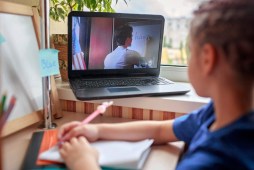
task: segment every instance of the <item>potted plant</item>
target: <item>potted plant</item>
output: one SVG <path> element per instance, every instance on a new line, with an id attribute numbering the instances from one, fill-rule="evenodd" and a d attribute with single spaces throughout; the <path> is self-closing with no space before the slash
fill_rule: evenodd
<path id="1" fill-rule="evenodd" d="M 113 2 L 111 1 L 113 0 L 51 0 L 50 3 L 50 17 L 53 21 L 60 22 L 66 22 L 66 19 L 70 11 L 84 11 L 85 8 L 90 11 L 97 12 L 115 12 L 113 8 L 111 6 Z M 63 81 L 67 81 L 68 79 L 68 71 L 67 66 L 68 56 L 67 51 L 68 53 L 68 38 L 67 34 L 53 34 L 51 37 L 52 46 L 58 50 L 59 50 L 59 65 L 61 76 Z M 126 4 L 127 4 L 127 0 L 123 0 Z M 118 3 L 118 0 L 115 0 L 116 4 Z M 67 22 L 65 25 L 66 25 L 67 28 Z"/>

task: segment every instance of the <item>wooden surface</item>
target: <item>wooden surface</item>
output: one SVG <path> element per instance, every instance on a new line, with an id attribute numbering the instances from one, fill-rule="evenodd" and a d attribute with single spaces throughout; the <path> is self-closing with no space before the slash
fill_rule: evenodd
<path id="1" fill-rule="evenodd" d="M 147 96 L 142 97 L 122 98 L 112 99 L 112 100 L 116 106 L 128 107 L 133 108 L 139 108 L 151 110 L 162 111 L 180 113 L 188 113 L 199 108 L 208 103 L 209 103 L 210 99 L 208 98 L 199 97 L 195 92 L 196 91 L 192 90 L 190 92 L 184 95 L 171 95 L 167 96 L 145 97 Z M 75 98 L 75 97 L 72 90 L 71 90 L 69 82 L 65 82 L 60 79 L 56 79 L 56 83 L 60 100 L 65 100 L 79 102 L 81 102 Z M 101 103 L 105 101 L 103 100 L 92 100 L 88 102 L 95 103 Z M 180 84 L 185 85 L 191 88 L 193 87 L 188 83 L 182 83 Z"/>
<path id="2" fill-rule="evenodd" d="M 2 142 L 3 146 L 2 145 L 3 155 L 3 170 L 16 170 L 20 169 L 23 160 L 31 138 L 34 131 L 39 131 L 38 124 L 29 127 L 9 136 L 5 137 Z M 144 166 L 144 170 L 152 170 L 156 169 L 161 170 L 171 170 L 175 169 L 176 164 L 179 156 L 184 144 L 181 142 L 175 142 L 165 145 L 157 146 L 153 146 L 150 154 Z M 62 124 L 73 120 L 77 120 L 79 121 L 85 118 L 87 115 L 79 113 L 75 113 L 65 112 L 63 118 L 55 121 L 57 123 L 58 127 Z M 118 118 L 102 117 L 97 117 L 92 123 L 114 123 L 119 122 L 134 121 L 129 119 Z"/>

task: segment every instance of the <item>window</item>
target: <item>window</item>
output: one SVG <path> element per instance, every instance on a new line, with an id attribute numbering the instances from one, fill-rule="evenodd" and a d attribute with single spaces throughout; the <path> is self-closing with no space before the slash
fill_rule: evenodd
<path id="1" fill-rule="evenodd" d="M 175 81 L 188 81 L 187 74 L 187 62 L 189 54 L 189 51 L 187 43 L 188 37 L 189 27 L 192 16 L 193 10 L 197 8 L 199 4 L 206 0 L 143 0 L 126 0 L 127 6 L 123 0 L 118 0 L 117 5 L 113 6 L 116 12 L 131 13 L 159 14 L 164 16 L 165 20 L 164 33 L 164 38 L 163 43 L 161 65 L 161 75 Z"/>

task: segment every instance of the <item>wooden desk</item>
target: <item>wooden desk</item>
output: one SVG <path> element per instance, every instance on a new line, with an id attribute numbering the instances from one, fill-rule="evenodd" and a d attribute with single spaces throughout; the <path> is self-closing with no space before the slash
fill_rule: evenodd
<path id="1" fill-rule="evenodd" d="M 3 138 L 3 170 L 18 170 L 20 169 L 29 143 L 31 138 L 34 131 L 39 131 L 38 124 L 36 124 L 25 129 L 12 135 Z M 175 142 L 167 145 L 156 146 L 152 146 L 152 149 L 143 169 L 146 170 L 152 170 L 156 169 L 163 170 L 171 170 L 175 169 L 176 164 L 179 156 L 184 144 L 181 142 Z M 53 121 L 59 126 L 67 122 L 75 120 L 80 120 L 84 119 L 87 115 L 79 113 L 75 113 L 65 112 L 63 118 L 58 120 Z M 112 123 L 121 122 L 132 121 L 134 120 L 120 118 L 102 117 L 97 117 L 92 123 Z"/>

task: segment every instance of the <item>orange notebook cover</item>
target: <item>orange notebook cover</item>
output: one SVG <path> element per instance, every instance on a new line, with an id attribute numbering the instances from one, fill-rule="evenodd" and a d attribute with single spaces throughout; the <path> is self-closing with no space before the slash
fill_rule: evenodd
<path id="1" fill-rule="evenodd" d="M 44 169 L 65 170 L 66 168 L 65 164 L 61 164 L 49 161 L 38 160 L 38 157 L 40 153 L 45 151 L 57 144 L 57 130 L 46 130 L 48 131 L 44 131 L 34 132 L 33 134 L 26 152 L 26 154 L 23 161 L 22 167 L 21 169 L 29 170 L 40 169 Z"/>
<path id="2" fill-rule="evenodd" d="M 56 130 L 47 130 L 46 132 L 45 130 L 43 136 L 39 151 L 38 155 L 39 157 L 39 154 L 47 150 L 56 145 L 58 141 L 57 140 L 57 135 L 58 131 Z M 56 162 L 41 160 L 38 159 L 38 158 L 37 156 L 37 161 L 36 164 L 39 165 L 43 165 L 56 164 Z"/>

